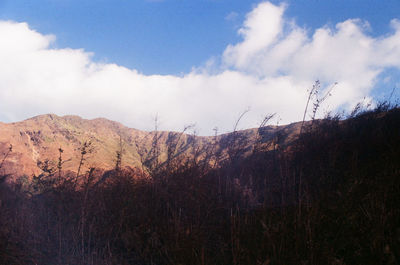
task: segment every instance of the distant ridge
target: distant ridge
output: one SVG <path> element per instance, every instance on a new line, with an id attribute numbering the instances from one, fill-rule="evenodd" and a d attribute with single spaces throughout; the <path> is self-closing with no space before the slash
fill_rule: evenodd
<path id="1" fill-rule="evenodd" d="M 59 155 L 59 147 L 63 150 L 62 156 L 64 161 L 63 168 L 65 172 L 76 172 L 79 164 L 80 150 L 84 142 L 91 142 L 92 152 L 86 155 L 84 166 L 85 170 L 92 167 L 104 170 L 114 169 L 116 162 L 116 152 L 121 148 L 120 141 L 123 149 L 122 162 L 122 167 L 142 168 L 144 155 L 148 157 L 152 148 L 156 133 L 157 135 L 161 162 L 166 160 L 168 149 L 167 145 L 174 141 L 179 141 L 180 151 L 188 156 L 192 155 L 193 145 L 200 149 L 206 145 L 215 142 L 215 137 L 203 137 L 175 132 L 162 131 L 158 132 L 147 132 L 127 127 L 120 123 L 103 118 L 85 119 L 75 115 L 60 116 L 53 114 L 46 114 L 33 117 L 20 122 L 6 123 L 0 123 L 0 154 L 5 154 L 11 144 L 13 149 L 0 171 L 4 173 L 11 173 L 16 176 L 38 174 L 42 172 L 37 162 L 48 160 L 56 166 Z M 267 142 L 276 131 L 280 131 L 289 138 L 297 133 L 300 124 L 296 123 L 285 126 L 273 126 L 265 127 L 263 131 L 263 141 Z M 240 135 L 248 139 L 255 139 L 257 132 L 256 128 L 240 131 Z M 220 139 L 229 137 L 229 133 L 216 137 Z"/>

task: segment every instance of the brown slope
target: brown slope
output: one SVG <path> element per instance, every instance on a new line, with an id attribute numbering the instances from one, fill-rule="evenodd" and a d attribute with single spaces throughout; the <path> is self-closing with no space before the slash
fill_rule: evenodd
<path id="1" fill-rule="evenodd" d="M 224 152 L 233 143 L 229 140 L 232 134 L 227 134 L 216 137 L 195 137 L 191 135 L 174 132 L 146 132 L 126 127 L 120 123 L 101 118 L 90 120 L 84 119 L 77 116 L 65 116 L 61 117 L 53 114 L 37 116 L 17 123 L 0 123 L 0 153 L 2 159 L 12 143 L 13 150 L 4 162 L 0 174 L 11 173 L 15 176 L 39 174 L 41 170 L 38 165 L 39 161 L 49 160 L 56 167 L 59 154 L 58 150 L 60 147 L 64 150 L 62 154 L 64 162 L 62 170 L 76 172 L 80 161 L 80 149 L 83 143 L 88 141 L 92 143 L 93 153 L 87 154 L 83 170 L 93 167 L 106 170 L 114 168 L 116 161 L 116 151 L 120 149 L 120 138 L 123 146 L 123 166 L 142 167 L 142 161 L 152 156 L 152 148 L 155 135 L 157 136 L 161 163 L 167 159 L 168 147 L 177 142 L 176 150 L 187 156 L 193 156 L 194 149 L 202 151 L 210 143 L 218 142 L 218 147 Z M 266 143 L 272 140 L 276 132 L 280 131 L 284 141 L 289 141 L 298 133 L 299 123 L 285 126 L 270 126 L 262 128 L 261 142 Z M 257 128 L 237 132 L 241 140 L 246 139 L 245 145 L 249 148 L 252 143 L 257 139 Z"/>

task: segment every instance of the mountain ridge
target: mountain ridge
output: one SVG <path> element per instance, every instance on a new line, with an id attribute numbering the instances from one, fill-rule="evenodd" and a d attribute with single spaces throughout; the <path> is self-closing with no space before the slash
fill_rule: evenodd
<path id="1" fill-rule="evenodd" d="M 115 168 L 117 160 L 117 153 L 122 147 L 122 167 L 143 168 L 146 159 L 150 161 L 155 151 L 153 145 L 157 142 L 160 162 L 164 162 L 171 157 L 172 152 L 178 153 L 188 156 L 193 156 L 195 149 L 199 152 L 209 144 L 224 143 L 225 145 L 222 149 L 230 148 L 232 132 L 215 136 L 198 136 L 184 132 L 162 131 L 143 131 L 125 126 L 121 123 L 103 118 L 85 119 L 75 115 L 60 116 L 53 114 L 44 114 L 32 117 L 19 122 L 7 123 L 0 123 L 0 154 L 5 155 L 11 144 L 13 149 L 0 170 L 4 173 L 12 173 L 17 176 L 24 175 L 30 176 L 39 174 L 43 171 L 38 164 L 47 160 L 55 167 L 60 154 L 58 149 L 62 148 L 63 170 L 71 172 L 77 171 L 81 157 L 81 148 L 84 143 L 90 143 L 90 152 L 84 156 L 84 167 L 86 171 L 90 167 L 106 170 Z M 256 139 L 258 133 L 262 131 L 261 141 L 268 142 L 277 131 L 281 131 L 286 135 L 292 137 L 299 131 L 299 122 L 290 125 L 278 126 L 265 126 L 262 130 L 250 129 L 237 131 L 235 137 L 239 136 L 248 143 Z M 171 151 L 171 145 L 176 149 Z"/>

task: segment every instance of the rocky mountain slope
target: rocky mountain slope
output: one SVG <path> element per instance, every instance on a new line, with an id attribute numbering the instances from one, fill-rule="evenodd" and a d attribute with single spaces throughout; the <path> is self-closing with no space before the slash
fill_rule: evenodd
<path id="1" fill-rule="evenodd" d="M 258 129 L 251 129 L 228 134 L 220 135 L 216 137 L 203 137 L 181 132 L 147 132 L 129 128 L 117 122 L 101 118 L 90 120 L 84 119 L 77 116 L 65 116 L 61 117 L 53 114 L 37 116 L 17 123 L 0 123 L 0 149 L 1 161 L 6 156 L 11 145 L 12 150 L 4 161 L 0 169 L 2 174 L 12 174 L 16 176 L 39 174 L 42 170 L 39 163 L 48 160 L 53 167 L 57 166 L 61 148 L 63 161 L 62 170 L 73 172 L 78 171 L 82 148 L 85 142 L 90 144 L 84 157 L 84 164 L 82 170 L 86 170 L 91 167 L 106 170 L 115 168 L 117 161 L 117 152 L 122 151 L 122 167 L 141 168 L 148 166 L 157 155 L 157 163 L 163 163 L 169 158 L 180 155 L 188 157 L 204 157 L 210 150 L 209 146 L 214 145 L 213 150 L 217 150 L 221 153 L 226 153 L 235 145 L 241 145 L 241 150 L 250 150 L 255 143 L 266 145 L 280 132 L 280 142 L 287 142 L 294 138 L 300 127 L 299 123 L 283 126 L 269 126 Z"/>

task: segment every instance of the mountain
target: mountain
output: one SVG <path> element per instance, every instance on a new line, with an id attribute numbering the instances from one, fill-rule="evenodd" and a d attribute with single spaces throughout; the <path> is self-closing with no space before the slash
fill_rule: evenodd
<path id="1" fill-rule="evenodd" d="M 2 174 L 12 174 L 16 176 L 25 175 L 29 176 L 41 174 L 43 162 L 47 161 L 52 167 L 56 169 L 60 153 L 58 149 L 62 148 L 62 171 L 67 172 L 77 172 L 80 163 L 82 148 L 85 142 L 90 144 L 84 157 L 82 172 L 92 167 L 103 170 L 109 170 L 115 168 L 117 161 L 117 151 L 122 150 L 122 167 L 145 169 L 150 167 L 157 157 L 157 162 L 161 164 L 171 158 L 180 156 L 191 157 L 197 156 L 200 160 L 209 150 L 210 145 L 215 144 L 213 150 L 227 155 L 236 145 L 240 145 L 240 149 L 249 151 L 255 142 L 269 146 L 278 131 L 282 137 L 280 141 L 287 142 L 293 140 L 300 127 L 300 123 L 283 126 L 269 126 L 258 129 L 250 129 L 211 137 L 197 136 L 181 132 L 170 132 L 166 131 L 156 132 L 146 132 L 126 127 L 120 123 L 102 118 L 90 120 L 84 119 L 78 116 L 59 116 L 52 114 L 47 114 L 34 117 L 20 122 L 10 123 L 0 123 L 0 148 L 1 160 L 7 155 L 0 169 Z M 11 144 L 12 150 L 7 156 Z"/>
<path id="2" fill-rule="evenodd" d="M 73 158 L 64 164 L 63 169 L 77 170 L 84 142 L 89 150 L 88 140 L 92 141 L 94 152 L 86 154 L 82 174 L 92 164 L 112 168 L 116 165 L 116 151 L 120 149 L 120 138 L 123 146 L 122 166 L 140 167 L 151 177 L 139 179 L 134 171 L 115 170 L 62 178 L 46 173 L 30 179 L 22 178 L 14 183 L 7 181 L 10 177 L 0 173 L 0 264 L 300 264 L 400 264 L 400 218 L 400 108 L 380 104 L 375 109 L 356 113 L 344 120 L 336 116 L 303 124 L 297 123 L 285 126 L 270 126 L 234 132 L 216 137 L 199 137 L 173 132 L 141 132 L 104 119 L 86 120 L 76 117 L 39 116 L 19 123 L 1 125 L 2 150 L 7 153 L 9 144 L 13 143 L 13 149 L 9 156 L 5 157 L 2 170 L 24 169 L 40 170 L 35 164 L 37 160 L 54 159 L 52 166 L 57 163 L 58 149 L 62 144 L 64 161 Z"/>

